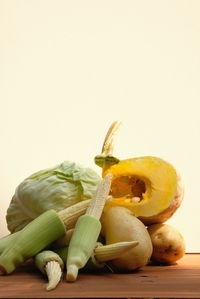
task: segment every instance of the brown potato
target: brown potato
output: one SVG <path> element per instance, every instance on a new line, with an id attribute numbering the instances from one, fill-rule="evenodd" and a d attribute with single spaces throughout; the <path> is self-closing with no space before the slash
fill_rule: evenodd
<path id="1" fill-rule="evenodd" d="M 128 241 L 138 241 L 139 243 L 136 247 L 123 254 L 123 256 L 112 261 L 112 263 L 117 270 L 124 271 L 131 271 L 137 269 L 146 265 L 150 259 L 152 252 L 152 245 L 150 237 L 147 230 L 145 226 L 138 218 L 133 215 L 131 211 L 123 207 L 116 206 L 104 210 L 101 220 L 103 231 L 106 240 L 106 244 L 112 244 L 117 242 Z"/>
<path id="2" fill-rule="evenodd" d="M 151 238 L 153 247 L 153 251 L 151 259 L 152 261 L 163 264 L 172 264 L 174 263 L 182 257 L 185 253 L 185 241 L 183 237 L 179 231 L 174 227 L 168 224 L 153 224 L 148 227 L 148 231 Z"/>

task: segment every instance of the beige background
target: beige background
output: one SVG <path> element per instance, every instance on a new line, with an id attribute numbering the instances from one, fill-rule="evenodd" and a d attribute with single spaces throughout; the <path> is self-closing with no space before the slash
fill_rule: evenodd
<path id="1" fill-rule="evenodd" d="M 174 164 L 181 174 L 185 183 L 185 199 L 180 209 L 169 222 L 181 230 L 187 242 L 187 251 L 192 252 L 200 251 L 200 219 L 199 215 L 200 205 L 199 193 L 200 145 L 199 137 L 200 121 L 199 113 L 200 107 L 200 17 L 200 1 L 148 1 L 108 1 L 16 0 L 0 0 L 0 138 L 1 142 L 0 153 L 0 210 L 0 236 L 7 234 L 5 214 L 15 188 L 25 177 L 38 170 L 52 166 L 67 159 L 76 161 L 100 171 L 93 163 L 93 157 L 100 152 L 104 136 L 111 122 L 117 119 L 123 120 L 123 125 L 116 139 L 115 154 L 122 158 L 146 155 L 158 156 Z"/>

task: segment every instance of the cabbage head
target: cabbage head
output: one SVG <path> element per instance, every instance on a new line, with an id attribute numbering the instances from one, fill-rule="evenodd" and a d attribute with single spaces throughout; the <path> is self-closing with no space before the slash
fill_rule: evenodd
<path id="1" fill-rule="evenodd" d="M 21 230 L 25 226 L 31 221 L 45 211 L 51 209 L 58 211 L 62 210 L 83 200 L 91 199 L 101 178 L 95 171 L 89 168 L 85 168 L 73 162 L 65 161 L 62 163 L 52 168 L 46 169 L 33 174 L 24 180 L 16 189 L 7 211 L 6 219 L 8 228 L 11 233 Z"/>

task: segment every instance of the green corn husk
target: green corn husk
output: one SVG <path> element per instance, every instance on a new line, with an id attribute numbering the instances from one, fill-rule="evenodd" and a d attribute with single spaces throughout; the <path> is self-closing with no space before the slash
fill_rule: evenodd
<path id="1" fill-rule="evenodd" d="M 82 270 L 85 272 L 90 271 L 95 271 L 103 268 L 104 266 L 105 268 L 105 263 L 101 262 L 100 262 L 96 259 L 94 255 L 94 250 L 91 256 L 86 264 Z M 68 246 L 61 248 L 55 250 L 55 251 L 60 257 L 63 261 L 65 263 L 67 259 L 68 251 Z M 103 244 L 99 242 L 97 242 L 95 248 L 101 246 L 103 246 Z"/>
<path id="2" fill-rule="evenodd" d="M 109 194 L 111 182 L 111 176 L 109 173 L 101 182 L 97 188 L 96 193 L 93 198 L 90 202 L 86 211 L 85 215 L 81 216 L 76 223 L 74 231 L 71 239 L 69 245 L 67 260 L 67 275 L 66 277 L 68 281 L 75 281 L 77 277 L 79 269 L 83 268 L 86 264 L 91 256 L 98 238 L 101 230 L 101 226 L 100 219 L 104 206 Z"/>
<path id="3" fill-rule="evenodd" d="M 49 210 L 38 217 L 28 224 L 24 229 L 20 231 L 19 235 L 15 240 L 15 238 L 9 243 L 8 247 L 4 250 L 0 256 L 0 270 L 1 274 L 6 274 L 10 273 L 15 270 L 16 267 L 25 261 L 29 258 L 34 256 L 40 251 L 60 237 L 65 234 L 65 227 L 63 222 L 60 218 L 58 214 L 53 210 Z"/>
<path id="4" fill-rule="evenodd" d="M 15 232 L 17 233 L 10 234 L 0 239 L 0 254 L 4 251 L 7 246 L 8 248 L 8 246 L 10 243 L 11 242 L 18 236 L 19 236 L 19 233 L 21 232 Z"/>

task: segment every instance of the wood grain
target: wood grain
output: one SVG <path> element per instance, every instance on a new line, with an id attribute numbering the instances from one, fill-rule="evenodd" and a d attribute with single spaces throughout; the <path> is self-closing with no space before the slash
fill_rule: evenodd
<path id="1" fill-rule="evenodd" d="M 200 254 L 186 254 L 176 265 L 166 266 L 147 266 L 138 272 L 126 274 L 101 273 L 91 274 L 80 274 L 77 281 L 73 283 L 67 283 L 64 276 L 61 282 L 55 290 L 47 292 L 44 287 L 45 279 L 35 268 L 31 262 L 27 263 L 8 276 L 0 276 L 0 298 L 200 298 Z"/>

